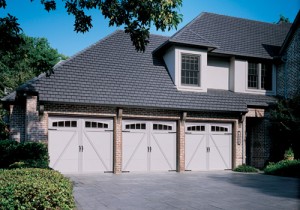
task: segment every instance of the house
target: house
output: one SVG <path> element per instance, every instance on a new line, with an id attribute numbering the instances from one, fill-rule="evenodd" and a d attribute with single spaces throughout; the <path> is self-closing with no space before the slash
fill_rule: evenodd
<path id="1" fill-rule="evenodd" d="M 151 35 L 149 43 L 144 53 L 136 52 L 128 36 L 122 31 L 117 31 L 54 67 L 54 73 L 49 77 L 42 75 L 22 85 L 13 93 L 3 98 L 2 102 L 9 111 L 11 138 L 20 141 L 40 141 L 48 144 L 51 167 L 65 173 L 108 172 L 119 173 L 123 172 L 184 171 L 219 170 L 232 169 L 244 163 L 262 168 L 270 155 L 269 106 L 276 102 L 278 69 L 282 64 L 275 61 L 282 52 L 288 51 L 292 38 L 286 38 L 296 33 L 294 27 L 287 23 L 273 24 L 209 13 L 202 13 L 171 37 Z"/>
<path id="2" fill-rule="evenodd" d="M 279 63 L 277 71 L 278 76 L 277 77 L 277 95 L 287 99 L 295 97 L 300 95 L 300 13 L 299 11 L 284 41 L 280 50 L 279 56 L 277 59 Z"/>

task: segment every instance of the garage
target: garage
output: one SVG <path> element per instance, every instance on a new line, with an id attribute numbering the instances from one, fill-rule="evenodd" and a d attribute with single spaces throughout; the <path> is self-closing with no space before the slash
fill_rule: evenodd
<path id="1" fill-rule="evenodd" d="M 186 133 L 185 138 L 185 169 L 190 171 L 219 170 L 232 169 L 232 128 L 231 124 L 201 123 L 186 123 L 185 132 Z"/>
<path id="2" fill-rule="evenodd" d="M 162 171 L 176 171 L 176 122 L 156 121 L 144 121 L 128 120 L 124 120 L 122 127 L 123 134 L 122 145 L 123 149 L 122 154 L 122 168 L 123 172 L 141 171 L 145 172 Z"/>
<path id="3" fill-rule="evenodd" d="M 80 173 L 103 172 L 112 172 L 113 162 L 113 119 L 97 119 L 79 118 L 57 117 L 50 117 L 48 125 L 48 147 L 50 159 L 50 167 L 63 173 Z"/>

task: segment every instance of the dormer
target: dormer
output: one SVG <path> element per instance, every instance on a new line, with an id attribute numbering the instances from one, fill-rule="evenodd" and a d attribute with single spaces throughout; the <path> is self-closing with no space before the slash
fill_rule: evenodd
<path id="1" fill-rule="evenodd" d="M 207 53 L 207 49 L 199 49 L 191 48 L 183 46 L 171 46 L 165 53 L 163 57 L 166 64 L 167 68 L 174 83 L 178 90 L 185 91 L 207 92 L 206 79 Z"/>
<path id="2" fill-rule="evenodd" d="M 178 90 L 183 91 L 205 92 L 209 89 L 217 89 L 243 93 L 269 95 L 276 95 L 276 77 L 277 67 L 274 63 L 274 59 L 278 56 L 279 50 L 284 38 L 289 30 L 291 24 L 274 24 L 208 13 L 201 13 L 200 15 L 171 37 L 153 52 L 164 59 L 169 74 Z"/>

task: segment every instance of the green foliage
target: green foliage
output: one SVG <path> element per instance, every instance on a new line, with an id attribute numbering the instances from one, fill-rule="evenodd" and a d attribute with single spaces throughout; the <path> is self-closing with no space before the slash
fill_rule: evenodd
<path id="1" fill-rule="evenodd" d="M 25 35 L 20 35 L 24 41 L 16 50 L 3 52 L 0 58 L 0 99 L 6 94 L 4 92 L 5 88 L 13 90 L 28 80 L 44 72 L 48 72 L 58 62 L 63 59 L 66 59 L 66 56 L 59 54 L 56 49 L 53 49 L 45 38 L 37 38 L 29 37 Z"/>
<path id="2" fill-rule="evenodd" d="M 281 14 L 280 17 L 279 22 L 281 22 L 290 23 L 290 22 L 289 18 L 288 18 Z"/>
<path id="3" fill-rule="evenodd" d="M 148 42 L 149 34 L 149 29 L 153 24 L 157 30 L 171 30 L 174 26 L 175 29 L 182 20 L 182 15 L 177 12 L 179 7 L 182 5 L 182 0 L 148 0 L 146 1 L 136 0 L 64 0 L 67 13 L 72 15 L 75 17 L 74 30 L 77 32 L 86 32 L 93 27 L 92 22 L 92 16 L 85 14 L 92 9 L 100 10 L 105 17 L 109 19 L 109 27 L 114 25 L 119 26 L 125 25 L 125 32 L 129 34 L 134 45 L 138 51 L 144 51 Z M 56 10 L 56 0 L 41 1 L 46 11 Z M 0 8 L 5 8 L 6 4 L 6 0 L 0 0 Z"/>
<path id="4" fill-rule="evenodd" d="M 15 168 L 19 167 L 24 168 L 32 168 L 30 167 L 37 168 L 48 168 L 49 160 L 48 154 L 47 145 L 43 144 L 44 143 L 33 142 L 17 143 L 19 142 L 8 140 L 3 140 L 1 141 L 0 142 L 0 168 Z"/>
<path id="5" fill-rule="evenodd" d="M 1 108 L 1 105 L 0 108 L 0 140 L 3 139 L 8 139 L 9 137 L 9 131 L 7 123 L 5 119 L 6 118 L 7 120 L 8 114 L 7 116 L 7 111 Z"/>
<path id="6" fill-rule="evenodd" d="M 276 162 L 282 160 L 284 156 L 285 151 L 290 148 L 293 150 L 295 158 L 298 159 L 300 158 L 300 143 L 299 139 L 300 133 L 300 96 L 298 96 L 288 100 L 280 99 L 276 106 L 272 108 L 271 113 L 271 119 L 272 125 L 270 133 L 272 136 L 272 144 L 273 142 L 271 153 L 271 161 Z"/>
<path id="7" fill-rule="evenodd" d="M 8 15 L 7 17 L 0 17 L 0 47 L 1 45 L 0 54 L 1 57 L 1 51 L 5 52 L 8 51 L 12 51 L 16 49 L 23 41 L 21 37 L 20 38 L 20 34 L 22 30 L 18 22 L 17 18 L 9 14 Z M 6 3 L 1 0 L 0 1 L 0 8 L 5 7 Z"/>
<path id="8" fill-rule="evenodd" d="M 240 165 L 233 170 L 237 172 L 241 172 L 252 173 L 257 172 L 259 171 L 255 168 L 254 167 L 243 164 L 244 165 Z"/>
<path id="9" fill-rule="evenodd" d="M 289 149 L 285 151 L 284 157 L 285 159 L 293 157 L 294 159 L 294 153 L 292 149 L 293 148 L 289 148 Z"/>
<path id="10" fill-rule="evenodd" d="M 41 169 L 14 169 L 12 170 L 0 170 L 0 205 L 1 209 L 74 209 L 75 205 L 73 196 L 72 195 L 72 190 L 73 186 L 70 180 L 66 178 L 58 172 L 53 170 Z"/>
<path id="11" fill-rule="evenodd" d="M 282 176 L 297 177 L 299 177 L 300 179 L 300 160 L 283 160 L 276 163 L 274 163 L 270 162 L 264 170 L 265 174 Z"/>

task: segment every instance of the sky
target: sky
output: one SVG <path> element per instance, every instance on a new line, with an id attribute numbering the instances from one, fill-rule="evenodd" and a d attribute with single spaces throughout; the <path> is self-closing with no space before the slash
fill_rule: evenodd
<path id="1" fill-rule="evenodd" d="M 34 37 L 43 37 L 47 38 L 51 46 L 64 55 L 71 56 L 98 41 L 118 29 L 117 27 L 108 27 L 108 19 L 104 19 L 99 10 L 94 10 L 87 12 L 93 17 L 93 27 L 90 31 L 83 34 L 74 32 L 74 16 L 68 15 L 61 0 L 57 1 L 58 5 L 56 11 L 47 12 L 40 3 L 40 0 L 35 0 L 32 2 L 29 0 L 7 0 L 7 5 L 6 9 L 0 9 L 0 17 L 4 17 L 8 13 L 17 17 L 23 31 L 26 35 Z M 209 12 L 237 17 L 266 22 L 273 23 L 278 21 L 280 15 L 284 15 L 292 22 L 295 18 L 300 8 L 300 0 L 183 0 L 183 5 L 179 8 L 179 13 L 183 15 L 183 21 L 179 25 L 177 30 L 181 29 L 185 25 L 196 17 L 202 12 Z M 167 32 L 157 31 L 153 26 L 150 33 L 170 36 L 176 32 L 176 29 Z M 123 29 L 121 26 L 119 29 Z"/>

